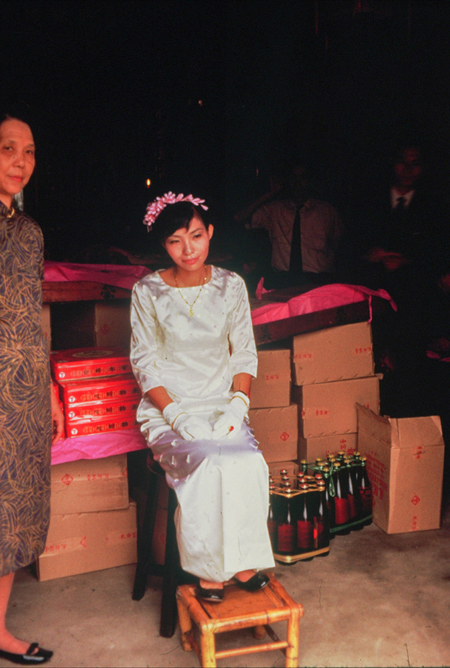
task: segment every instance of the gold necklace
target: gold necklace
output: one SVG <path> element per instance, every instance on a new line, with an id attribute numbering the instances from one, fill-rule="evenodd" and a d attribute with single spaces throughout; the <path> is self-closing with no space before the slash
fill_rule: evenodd
<path id="1" fill-rule="evenodd" d="M 205 283 L 207 279 L 207 270 L 205 265 L 205 275 L 199 291 L 194 301 L 190 304 L 185 298 L 181 292 L 177 279 L 176 270 L 174 270 L 174 279 L 176 287 L 181 297 L 186 304 L 189 308 L 189 316 L 193 317 L 194 313 L 193 308 L 201 293 Z"/>

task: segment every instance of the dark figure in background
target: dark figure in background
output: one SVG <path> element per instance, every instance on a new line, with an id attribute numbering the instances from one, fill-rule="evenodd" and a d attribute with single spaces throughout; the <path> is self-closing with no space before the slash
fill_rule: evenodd
<path id="1" fill-rule="evenodd" d="M 385 411 L 398 416 L 419 415 L 427 412 L 424 369 L 427 340 L 431 337 L 436 314 L 439 275 L 443 268 L 442 245 L 439 241 L 442 218 L 437 197 L 424 187 L 423 178 L 425 170 L 422 152 L 419 146 L 411 143 L 402 147 L 394 157 L 392 168 L 392 181 L 389 189 L 361 211 L 361 219 L 371 222 L 361 234 L 366 233 L 366 249 L 362 254 L 362 267 L 361 282 L 370 287 L 386 289 L 397 304 L 398 309 L 375 335 L 386 374 L 386 389 L 392 383 L 391 391 L 384 394 L 389 397 Z"/>
<path id="2" fill-rule="evenodd" d="M 35 166 L 35 150 L 33 136 L 27 124 L 15 118 L 5 117 L 0 123 L 0 388 L 0 658 L 21 664 L 42 664 L 51 658 L 52 652 L 39 648 L 38 644 L 26 642 L 15 637 L 6 629 L 6 613 L 15 571 L 33 562 L 44 549 L 50 514 L 50 456 L 53 424 L 53 442 L 61 437 L 63 429 L 63 416 L 51 387 L 47 346 L 41 327 L 43 256 L 43 241 L 41 229 L 30 217 L 14 208 L 14 198 L 29 181 Z"/>
<path id="3" fill-rule="evenodd" d="M 280 288 L 308 284 L 323 284 L 333 282 L 336 270 L 337 255 L 343 230 L 341 219 L 336 209 L 330 204 L 312 197 L 310 188 L 311 178 L 309 170 L 304 162 L 298 162 L 289 169 L 283 185 L 275 185 L 269 193 L 237 215 L 236 220 L 248 220 L 246 227 L 251 230 L 266 230 L 269 236 L 271 248 L 271 266 L 269 271 L 267 266 L 268 262 L 262 263 L 265 288 Z"/>

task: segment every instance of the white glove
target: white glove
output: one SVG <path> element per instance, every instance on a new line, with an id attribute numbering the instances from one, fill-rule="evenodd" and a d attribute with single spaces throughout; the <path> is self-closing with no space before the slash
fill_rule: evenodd
<path id="1" fill-rule="evenodd" d="M 234 436 L 240 431 L 243 422 L 248 412 L 250 403 L 248 396 L 244 393 L 240 391 L 236 391 L 233 395 L 228 405 L 220 418 L 215 422 L 212 434 L 213 439 L 220 439 L 226 437 L 232 438 Z"/>
<path id="2" fill-rule="evenodd" d="M 162 412 L 163 417 L 173 430 L 184 439 L 189 441 L 194 440 L 211 439 L 212 431 L 210 424 L 205 420 L 199 417 L 191 415 L 181 410 L 179 404 L 172 402 L 165 407 Z"/>

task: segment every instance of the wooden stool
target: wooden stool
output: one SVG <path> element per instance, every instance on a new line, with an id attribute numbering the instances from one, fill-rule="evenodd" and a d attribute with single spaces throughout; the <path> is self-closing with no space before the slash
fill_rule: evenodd
<path id="1" fill-rule="evenodd" d="M 271 573 L 270 582 L 264 589 L 251 593 L 246 592 L 233 583 L 227 583 L 223 603 L 210 603 L 197 598 L 195 586 L 191 585 L 178 586 L 177 593 L 178 612 L 181 629 L 183 649 L 187 651 L 196 650 L 203 668 L 211 668 L 216 666 L 216 660 L 228 657 L 278 649 L 284 651 L 286 658 L 286 667 L 293 668 L 298 667 L 299 635 L 299 622 L 304 613 L 303 606 L 293 601 Z M 273 642 L 221 651 L 215 650 L 215 634 L 249 627 L 256 627 L 254 634 L 256 638 L 264 638 L 264 628 Z M 269 624 L 287 620 L 287 640 L 281 642 Z M 200 635 L 200 643 L 195 639 L 192 621 L 198 627 Z"/>
<path id="2" fill-rule="evenodd" d="M 142 527 L 138 527 L 138 558 L 132 596 L 133 600 L 141 600 L 145 593 L 148 574 L 163 575 L 163 585 L 160 626 L 160 635 L 164 637 L 172 637 L 174 633 L 177 619 L 176 588 L 180 580 L 180 570 L 174 519 L 174 514 L 177 504 L 175 492 L 170 488 L 169 497 L 164 566 L 156 564 L 152 561 L 152 552 L 153 536 L 158 505 L 158 498 L 163 485 L 167 485 L 164 472 L 158 463 L 154 461 L 150 451 L 147 461 L 149 472 L 149 480 L 144 517 Z"/>

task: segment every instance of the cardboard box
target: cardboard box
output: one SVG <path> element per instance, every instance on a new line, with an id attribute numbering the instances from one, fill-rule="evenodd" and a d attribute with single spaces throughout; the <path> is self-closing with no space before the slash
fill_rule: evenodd
<path id="1" fill-rule="evenodd" d="M 62 351 L 55 351 L 50 353 L 50 360 L 54 378 L 60 383 L 76 379 L 104 377 L 125 374 L 129 374 L 132 372 L 131 365 L 127 351 L 120 347 L 97 347 L 79 348 Z"/>
<path id="2" fill-rule="evenodd" d="M 295 460 L 297 456 L 298 424 L 298 408 L 296 404 L 292 404 L 288 407 L 269 408 L 257 409 L 250 409 L 249 414 L 250 424 L 254 431 L 255 437 L 264 456 L 266 462 L 278 462 L 284 460 Z"/>
<path id="3" fill-rule="evenodd" d="M 135 413 L 131 413 L 124 415 L 110 416 L 92 419 L 81 419 L 74 421 L 70 425 L 66 425 L 66 437 L 69 438 L 109 432 L 126 429 L 130 429 L 138 426 Z"/>
<path id="4" fill-rule="evenodd" d="M 111 510 L 128 508 L 129 501 L 127 465 L 127 454 L 121 454 L 104 458 L 88 460 L 80 460 L 51 466 L 51 513 L 58 515 Z"/>
<path id="5" fill-rule="evenodd" d="M 136 504 L 132 501 L 127 509 L 63 515 L 52 515 L 46 545 L 43 553 L 37 560 L 37 579 L 42 581 L 135 563 L 137 559 L 137 539 Z"/>
<path id="6" fill-rule="evenodd" d="M 258 350 L 258 367 L 257 378 L 252 380 L 251 393 L 251 404 L 252 408 L 281 407 L 290 405 L 291 358 L 291 353 L 290 349 L 273 349 L 271 350 Z"/>
<path id="7" fill-rule="evenodd" d="M 83 419 L 93 419 L 101 417 L 124 415 L 125 414 L 136 413 L 140 399 L 127 399 L 116 401 L 105 401 L 94 404 L 78 404 L 66 406 L 65 410 L 66 428 L 72 425 L 76 426 L 78 420 Z"/>
<path id="8" fill-rule="evenodd" d="M 130 312 L 130 300 L 115 299 L 111 301 L 80 301 L 73 303 L 52 304 L 52 317 L 54 348 L 58 350 L 70 349 L 75 347 L 108 346 L 120 346 L 129 349 L 131 335 Z"/>
<path id="9" fill-rule="evenodd" d="M 356 403 L 359 403 L 379 414 L 380 399 L 379 394 L 379 376 L 371 376 L 371 377 L 325 383 L 300 386 L 293 386 L 294 401 L 299 404 L 299 435 L 305 438 L 317 437 L 335 434 L 353 433 L 357 432 L 357 424 Z"/>
<path id="10" fill-rule="evenodd" d="M 141 391 L 132 373 L 122 375 L 102 378 L 83 380 L 73 380 L 59 384 L 60 392 L 61 397 L 65 406 L 101 404 L 105 402 L 118 401 L 128 399 L 141 399 Z"/>
<path id="11" fill-rule="evenodd" d="M 442 433 L 441 422 L 438 416 L 397 419 L 379 416 L 363 407 L 358 406 L 358 448 L 362 455 L 367 456 L 367 469 L 372 488 L 373 500 L 373 522 L 389 534 L 440 528 L 441 507 L 444 455 L 445 448 Z"/>
<path id="12" fill-rule="evenodd" d="M 343 450 L 346 455 L 352 455 L 357 449 L 357 433 L 346 433 L 344 434 L 336 434 L 320 437 L 304 438 L 299 435 L 298 444 L 298 462 L 304 459 L 309 463 L 314 462 L 316 458 L 326 458 L 328 454 L 333 454 Z"/>
<path id="13" fill-rule="evenodd" d="M 297 385 L 320 383 L 369 376 L 374 374 L 374 363 L 371 325 L 367 322 L 361 322 L 298 335 L 293 337 L 293 350 L 292 354 L 293 372 L 293 382 Z"/>
<path id="14" fill-rule="evenodd" d="M 269 470 L 269 475 L 273 477 L 280 477 L 280 470 L 284 469 L 287 471 L 287 475 L 296 477 L 299 470 L 299 464 L 295 461 L 282 461 L 278 462 L 272 462 L 268 464 Z"/>

